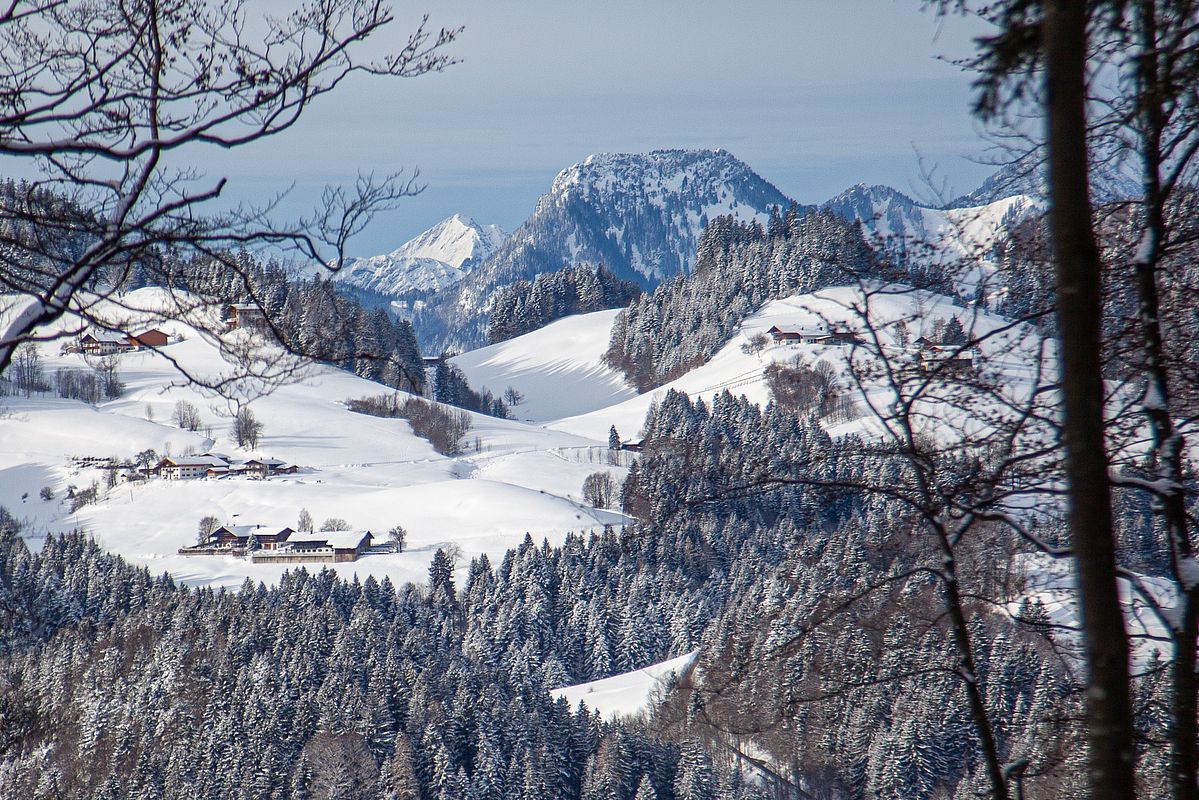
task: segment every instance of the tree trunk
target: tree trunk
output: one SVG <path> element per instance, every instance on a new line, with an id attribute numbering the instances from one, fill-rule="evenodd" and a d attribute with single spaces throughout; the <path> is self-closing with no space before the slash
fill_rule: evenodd
<path id="1" fill-rule="evenodd" d="M 1174 423 L 1161 317 L 1158 275 L 1167 238 L 1166 195 L 1162 179 L 1162 141 L 1167 125 L 1166 96 L 1159 53 L 1158 24 L 1154 0 L 1141 0 L 1137 6 L 1140 49 L 1137 60 L 1137 75 L 1143 194 L 1144 231 L 1132 264 L 1139 296 L 1139 313 L 1146 380 L 1144 410 L 1151 426 L 1159 490 L 1153 499 L 1165 530 L 1181 609 L 1173 631 L 1172 698 L 1170 740 L 1171 789 L 1174 800 L 1195 800 L 1199 794 L 1196 784 L 1199 760 L 1196 750 L 1197 729 L 1196 710 L 1196 638 L 1199 633 L 1199 594 L 1190 565 L 1194 563 L 1184 492 L 1183 458 L 1186 443 Z"/>
<path id="2" fill-rule="evenodd" d="M 1135 797 L 1134 741 L 1129 686 L 1129 647 L 1118 592 L 1108 462 L 1104 444 L 1103 387 L 1100 346 L 1101 290 L 1100 259 L 1092 222 L 1087 169 L 1086 76 L 1087 17 L 1085 0 L 1046 0 L 1042 30 L 1046 65 L 1045 79 L 1051 208 L 1048 216 L 1056 268 L 1061 380 L 1065 408 L 1063 430 L 1066 454 L 1071 539 L 1078 578 L 1086 658 L 1089 670 L 1087 694 L 1087 736 L 1089 744 L 1089 782 L 1093 800 L 1128 800 Z"/>

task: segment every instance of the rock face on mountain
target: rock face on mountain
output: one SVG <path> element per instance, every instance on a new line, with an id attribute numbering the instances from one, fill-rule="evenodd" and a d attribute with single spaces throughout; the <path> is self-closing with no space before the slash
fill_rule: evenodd
<path id="1" fill-rule="evenodd" d="M 850 222 L 860 222 L 866 239 L 878 251 L 898 257 L 905 256 L 924 262 L 942 262 L 970 258 L 985 258 L 996 244 L 1023 220 L 1042 211 L 1045 205 L 1038 197 L 1022 194 L 1005 195 L 977 205 L 939 208 L 919 204 L 908 196 L 890 187 L 859 184 L 848 189 L 822 205 L 821 209 Z M 981 198 L 992 193 L 981 188 L 974 194 Z"/>
<path id="2" fill-rule="evenodd" d="M 685 273 L 693 266 L 698 238 L 707 221 L 724 214 L 741 221 L 768 221 L 771 207 L 786 207 L 792 202 L 775 187 L 725 150 L 664 150 L 641 154 L 597 154 L 560 172 L 531 215 L 502 246 L 452 289 L 441 293 L 422 311 L 418 328 L 428 344 L 477 345 L 484 340 L 487 313 L 495 288 L 578 263 L 603 264 L 614 276 L 651 288 L 669 277 Z"/>
<path id="3" fill-rule="evenodd" d="M 499 248 L 507 238 L 506 232 L 494 225 L 480 225 L 468 217 L 456 215 L 439 223 L 388 254 L 350 260 L 339 274 L 338 281 L 384 296 L 399 297 L 415 292 L 440 291 L 458 282 L 476 266 Z"/>
<path id="4" fill-rule="evenodd" d="M 905 236 L 911 238 L 923 238 L 927 232 L 925 214 L 928 209 L 920 205 L 909 196 L 891 187 L 882 185 L 868 185 L 859 183 L 822 204 L 821 209 L 851 222 L 860 220 L 868 233 L 884 239 L 894 236 Z"/>

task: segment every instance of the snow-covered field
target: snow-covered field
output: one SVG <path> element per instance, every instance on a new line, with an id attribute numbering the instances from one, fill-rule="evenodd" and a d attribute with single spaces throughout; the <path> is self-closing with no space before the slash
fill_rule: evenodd
<path id="1" fill-rule="evenodd" d="M 624 381 L 622 376 L 603 362 L 602 357 L 608 346 L 611 328 L 619 309 L 571 316 L 515 339 L 464 353 L 453 360 L 465 373 L 473 386 L 489 388 L 497 397 L 511 385 L 525 396 L 525 400 L 513 409 L 513 415 L 522 420 L 544 422 L 604 409 L 638 395 Z M 599 438 L 606 442 L 607 429 Z"/>
<path id="2" fill-rule="evenodd" d="M 614 405 L 548 423 L 547 427 L 595 439 L 605 439 L 610 425 L 615 425 L 623 438 L 632 438 L 640 431 L 651 404 L 671 388 L 707 401 L 726 390 L 764 405 L 772 398 L 763 372 L 770 363 L 800 358 L 810 365 L 820 360 L 830 362 L 840 375 L 847 372 L 846 359 L 867 357 L 870 348 L 792 343 L 770 344 L 757 353 L 743 350 L 754 336 L 765 333 L 774 325 L 787 331 L 831 324 L 863 333 L 863 314 L 867 314 L 878 333 L 880 344 L 896 353 L 896 360 L 913 357 L 897 353 L 892 325 L 902 319 L 908 327 L 910 340 L 930 334 L 935 320 L 957 316 L 975 335 L 986 336 L 1007 326 L 1005 319 L 958 306 L 946 297 L 925 292 L 877 293 L 870 297 L 868 310 L 864 309 L 861 288 L 845 286 L 771 301 L 743 322 L 738 333 L 706 363 L 653 391 L 627 398 Z M 983 348 L 990 364 L 1001 363 L 1014 393 L 1026 387 L 1031 365 L 1037 363 L 1039 341 L 1030 326 L 1024 325 L 986 341 Z M 873 429 L 868 419 L 860 418 L 832 429 L 836 434 Z M 868 387 L 872 401 L 886 405 L 885 388 Z"/>
<path id="3" fill-rule="evenodd" d="M 195 584 L 238 585 L 247 577 L 272 582 L 287 568 L 230 557 L 179 556 L 177 549 L 194 543 L 200 518 L 210 514 L 227 523 L 294 526 L 302 508 L 318 523 L 333 516 L 381 535 L 397 524 L 408 530 L 407 551 L 336 565 L 338 572 L 423 582 L 434 549 L 456 545 L 464 561 L 483 552 L 496 559 L 528 535 L 557 543 L 570 531 L 594 530 L 624 521 L 618 512 L 588 508 L 579 496 L 586 475 L 606 469 L 619 481 L 624 470 L 605 464 L 608 430 L 614 424 L 625 439 L 638 436 L 651 403 L 670 387 L 707 400 L 726 389 L 764 404 L 771 398 L 762 371 L 774 360 L 826 360 L 843 371 L 855 348 L 825 345 L 773 344 L 753 353 L 742 346 L 771 327 L 794 328 L 826 323 L 853 325 L 859 289 L 845 287 L 773 301 L 744 322 L 739 333 L 707 363 L 656 391 L 638 395 L 602 362 L 616 310 L 569 317 L 525 336 L 461 355 L 455 360 L 475 386 L 486 386 L 498 394 L 511 385 L 525 396 L 509 421 L 474 414 L 462 456 L 440 456 L 403 421 L 350 413 L 344 400 L 389 392 L 388 388 L 332 368 L 313 365 L 301 380 L 252 401 L 250 408 L 265 427 L 256 451 L 239 450 L 232 438 L 229 405 L 191 386 L 182 386 L 166 354 L 197 375 L 229 372 L 218 345 L 180 322 L 170 331 L 182 337 L 162 350 L 121 355 L 119 371 L 128 388 L 119 399 L 94 406 L 50 396 L 4 397 L 0 424 L 0 503 L 28 522 L 31 537 L 76 526 L 89 530 L 101 544 L 135 562 Z M 165 456 L 216 451 L 235 457 L 268 456 L 301 466 L 301 473 L 273 478 L 135 482 L 104 489 L 104 472 L 72 462 L 79 456 L 130 458 L 146 448 Z M 875 297 L 873 315 L 885 324 L 905 317 L 914 339 L 935 319 L 970 313 L 942 298 L 916 293 Z M 88 368 L 81 355 L 60 353 L 57 342 L 40 347 L 49 378 L 60 368 Z M 171 419 L 178 399 L 195 404 L 203 421 L 200 432 L 182 431 Z M 101 500 L 72 513 L 65 497 L 69 485 L 81 489 L 99 483 Z M 128 298 L 151 306 L 162 299 L 154 290 L 141 290 Z M 972 320 L 976 330 L 987 330 L 1003 321 L 982 315 Z M 865 416 L 842 425 L 845 431 L 869 427 Z M 55 494 L 49 501 L 39 497 L 44 486 Z"/>
<path id="4" fill-rule="evenodd" d="M 389 576 L 395 581 L 424 581 L 431 554 L 438 546 L 457 545 L 464 561 L 482 552 L 496 559 L 528 535 L 559 542 L 568 531 L 596 530 L 624 519 L 619 513 L 589 508 L 580 501 L 583 478 L 598 469 L 620 470 L 587 462 L 588 446 L 600 444 L 572 434 L 473 414 L 464 454 L 454 458 L 439 455 L 402 420 L 377 418 L 349 412 L 345 399 L 390 392 L 388 388 L 329 367 L 312 367 L 304 379 L 253 401 L 250 407 L 265 427 L 258 448 L 251 453 L 235 447 L 226 403 L 191 387 L 168 387 L 180 378 L 163 356 L 168 354 L 194 373 L 207 375 L 229 370 L 217 347 L 183 324 L 176 329 L 184 338 L 162 350 L 121 355 L 119 373 L 128 386 L 121 398 L 95 406 L 51 396 L 3 397 L 0 421 L 0 503 L 28 522 L 31 537 L 76 526 L 87 529 L 103 546 L 157 572 L 166 571 L 189 583 L 233 586 L 247 579 L 275 581 L 286 567 L 251 563 L 241 558 L 178 556 L 177 548 L 194 544 L 200 517 L 213 515 L 223 522 L 295 525 L 301 509 L 307 509 L 317 523 L 332 516 L 385 536 L 390 527 L 401 524 L 409 534 L 405 553 L 369 556 L 334 567 L 343 574 Z M 235 456 L 271 456 L 306 468 L 301 473 L 262 480 L 243 478 L 120 484 L 106 491 L 103 470 L 76 466 L 71 459 L 82 456 L 130 458 L 147 447 L 164 456 L 214 450 Z M 59 368 L 88 368 L 80 354 L 61 355 L 57 343 L 40 347 L 49 378 Z M 205 426 L 196 434 L 173 425 L 172 412 L 178 399 L 195 404 Z M 71 514 L 65 495 L 69 485 L 82 490 L 97 481 L 102 499 Z M 140 290 L 141 300 L 154 304 L 154 290 Z M 55 493 L 50 501 L 38 496 L 47 485 Z"/>
<path id="5" fill-rule="evenodd" d="M 653 700 L 667 689 L 673 680 L 683 675 L 690 669 L 698 654 L 699 650 L 637 670 L 586 683 L 551 690 L 551 695 L 556 698 L 564 698 L 573 710 L 581 703 L 607 720 L 637 715 L 648 710 Z"/>

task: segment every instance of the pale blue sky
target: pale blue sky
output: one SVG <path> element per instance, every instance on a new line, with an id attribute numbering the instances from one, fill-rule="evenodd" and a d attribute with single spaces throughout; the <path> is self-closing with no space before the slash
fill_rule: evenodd
<path id="1" fill-rule="evenodd" d="M 984 143 L 968 113 L 970 76 L 939 58 L 968 54 L 977 23 L 955 19 L 943 24 L 917 0 L 653 0 L 608 0 L 599 4 L 545 0 L 446 0 L 429 6 L 397 1 L 394 35 L 399 43 L 427 7 L 434 25 L 467 27 L 451 51 L 462 60 L 444 73 L 407 80 L 358 79 L 317 103 L 293 130 L 240 152 L 205 152 L 202 167 L 210 176 L 228 175 L 230 198 L 256 200 L 295 182 L 284 211 L 311 207 L 324 183 L 352 180 L 358 168 L 384 172 L 419 165 L 427 191 L 378 220 L 350 246 L 356 256 L 383 252 L 457 211 L 511 230 L 526 218 L 556 172 L 594 152 L 627 152 L 672 147 L 725 147 L 797 201 L 818 202 L 857 182 L 887 183 L 918 195 L 923 192 L 917 151 L 960 191 L 971 189 L 992 170 L 967 159 L 984 156 Z M 257 0 L 251 7 L 274 8 L 289 0 Z"/>

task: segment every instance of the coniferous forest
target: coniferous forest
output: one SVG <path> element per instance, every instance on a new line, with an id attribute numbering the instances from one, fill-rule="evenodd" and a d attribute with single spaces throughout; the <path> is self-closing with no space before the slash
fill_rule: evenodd
<path id="1" fill-rule="evenodd" d="M 14 0 L 0 17 L 0 800 L 1199 800 L 1199 75 L 1199 0 L 928 0 L 913 5 L 965 50 L 933 62 L 956 75 L 940 84 L 893 9 L 859 14 L 829 0 L 783 10 L 755 2 L 677 9 L 461 10 L 504 36 L 478 47 L 461 22 L 368 0 L 296 0 L 268 10 L 248 0 Z M 967 94 L 962 116 L 998 170 L 958 195 L 914 146 L 929 197 L 860 182 L 821 205 L 801 205 L 723 148 L 564 155 L 561 149 L 670 136 L 683 143 L 731 136 L 808 198 L 841 170 L 897 169 L 890 149 L 911 116 L 940 143 L 966 140 L 922 103 Z M 447 198 L 510 215 L 535 181 L 548 188 L 519 219 L 479 225 L 462 209 L 426 228 Z M 393 95 L 399 78 L 421 79 L 427 94 Z M 440 152 L 428 173 L 396 160 Z"/>

